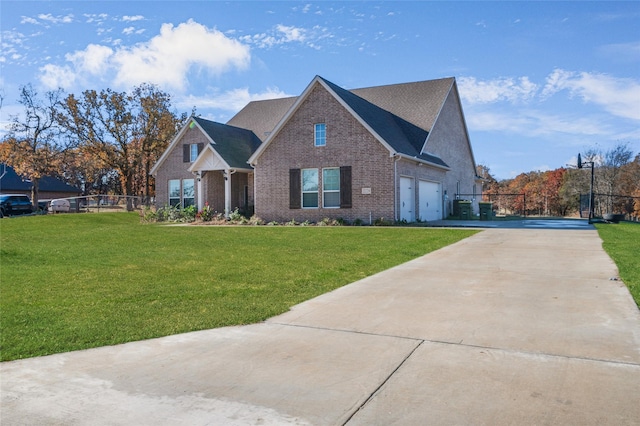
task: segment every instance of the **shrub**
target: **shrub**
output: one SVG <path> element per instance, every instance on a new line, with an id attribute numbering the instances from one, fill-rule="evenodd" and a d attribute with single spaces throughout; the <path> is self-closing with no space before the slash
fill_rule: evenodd
<path id="1" fill-rule="evenodd" d="M 332 220 L 328 218 L 325 217 L 316 224 L 319 226 L 330 226 L 332 222 Z"/>
<path id="2" fill-rule="evenodd" d="M 262 219 L 254 215 L 249 219 L 249 224 L 252 225 L 263 225 L 266 223 Z"/>
<path id="3" fill-rule="evenodd" d="M 240 213 L 238 208 L 234 209 L 229 215 L 229 221 L 231 222 L 238 223 L 242 223 L 243 218 L 244 219 L 246 220 L 246 218 Z"/>
<path id="4" fill-rule="evenodd" d="M 185 207 L 187 208 L 182 209 L 180 221 L 187 222 L 191 222 L 195 221 L 197 210 L 196 206 L 192 205 L 190 206 Z"/>
<path id="5" fill-rule="evenodd" d="M 392 224 L 392 222 L 382 217 L 375 219 L 375 220 L 373 224 L 375 226 L 391 226 Z"/>
<path id="6" fill-rule="evenodd" d="M 362 226 L 363 224 L 363 220 L 359 218 L 357 218 L 353 221 L 353 225 L 356 226 Z"/>
<path id="7" fill-rule="evenodd" d="M 158 216 L 157 211 L 149 207 L 144 207 L 144 208 L 141 212 L 141 221 L 144 222 L 149 222 L 149 223 L 158 221 Z"/>
<path id="8" fill-rule="evenodd" d="M 206 202 L 204 207 L 203 208 L 198 214 L 198 218 L 204 222 L 208 222 L 212 220 L 214 218 L 215 212 L 211 208 L 208 203 L 209 202 Z"/>

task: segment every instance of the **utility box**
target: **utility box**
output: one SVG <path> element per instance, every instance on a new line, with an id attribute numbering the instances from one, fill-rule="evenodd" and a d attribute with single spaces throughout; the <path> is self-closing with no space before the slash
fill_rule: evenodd
<path id="1" fill-rule="evenodd" d="M 458 218 L 462 220 L 471 220 L 472 218 L 472 210 L 471 201 L 468 201 L 458 200 L 457 205 L 458 209 Z"/>
<path id="2" fill-rule="evenodd" d="M 492 209 L 492 203 L 490 202 L 480 202 L 479 204 L 479 208 L 480 220 L 483 221 L 491 221 L 493 216 Z"/>

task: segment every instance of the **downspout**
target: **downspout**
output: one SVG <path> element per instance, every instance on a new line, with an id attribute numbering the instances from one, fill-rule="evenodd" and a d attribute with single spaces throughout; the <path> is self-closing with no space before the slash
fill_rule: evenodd
<path id="1" fill-rule="evenodd" d="M 396 221 L 399 221 L 398 207 L 399 203 L 398 196 L 398 191 L 397 189 L 399 184 L 398 180 L 397 169 L 397 162 L 399 158 L 395 152 L 394 154 L 392 154 L 394 158 L 394 217 Z"/>

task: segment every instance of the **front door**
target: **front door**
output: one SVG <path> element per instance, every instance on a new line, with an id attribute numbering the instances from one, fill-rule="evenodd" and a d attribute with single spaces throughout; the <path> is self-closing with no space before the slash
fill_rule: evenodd
<path id="1" fill-rule="evenodd" d="M 422 221 L 430 221 L 442 219 L 441 207 L 442 203 L 440 195 L 440 184 L 435 182 L 419 180 L 419 193 L 418 197 L 419 207 L 419 216 Z"/>
<path id="2" fill-rule="evenodd" d="M 409 222 L 415 222 L 415 214 L 414 201 L 415 197 L 414 178 L 402 177 L 400 179 L 400 219 Z"/>

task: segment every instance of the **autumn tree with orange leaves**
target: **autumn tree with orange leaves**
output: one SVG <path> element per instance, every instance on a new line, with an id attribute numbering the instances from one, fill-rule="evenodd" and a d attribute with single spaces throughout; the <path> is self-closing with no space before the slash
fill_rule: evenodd
<path id="1" fill-rule="evenodd" d="M 114 170 L 119 174 L 123 195 L 150 195 L 151 182 L 148 173 L 152 165 L 162 153 L 178 129 L 186 120 L 186 115 L 177 116 L 171 108 L 171 97 L 153 85 L 143 84 L 130 93 L 116 92 L 110 89 L 103 90 L 99 93 L 94 90 L 86 90 L 79 98 L 72 94 L 65 99 L 56 117 L 61 126 L 78 140 L 83 150 L 99 161 L 102 166 Z M 128 198 L 127 208 L 131 210 L 132 204 Z"/>
<path id="2" fill-rule="evenodd" d="M 24 109 L 23 115 L 12 116 L 10 120 L 9 133 L 5 136 L 0 144 L 0 161 L 10 165 L 24 179 L 30 180 L 32 184 L 31 202 L 37 208 L 39 197 L 39 181 L 44 176 L 57 174 L 59 170 L 63 153 L 68 146 L 65 139 L 60 137 L 59 131 L 55 117 L 59 99 L 62 94 L 62 89 L 46 92 L 43 100 L 31 85 L 25 85 L 20 88 L 20 97 L 19 102 Z"/>

